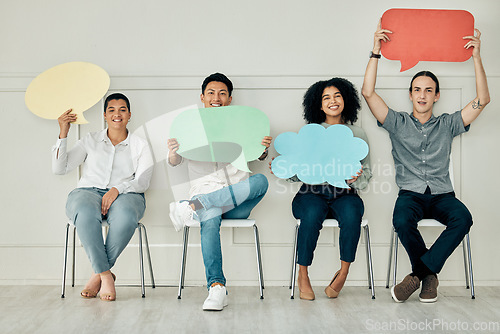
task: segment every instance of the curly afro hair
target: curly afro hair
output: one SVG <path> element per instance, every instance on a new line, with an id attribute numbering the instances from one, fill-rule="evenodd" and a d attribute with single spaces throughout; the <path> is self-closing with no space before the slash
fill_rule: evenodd
<path id="1" fill-rule="evenodd" d="M 304 111 L 303 116 L 308 124 L 313 123 L 320 124 L 326 120 L 326 115 L 322 109 L 322 95 L 325 88 L 333 86 L 339 90 L 344 100 L 344 109 L 341 115 L 343 122 L 353 124 L 358 119 L 358 111 L 361 106 L 357 90 L 351 82 L 342 78 L 335 77 L 331 79 L 317 82 L 310 87 L 305 93 L 303 103 Z"/>

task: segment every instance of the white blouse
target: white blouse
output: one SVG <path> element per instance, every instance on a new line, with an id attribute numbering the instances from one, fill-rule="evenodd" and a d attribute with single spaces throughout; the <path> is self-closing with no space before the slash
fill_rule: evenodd
<path id="1" fill-rule="evenodd" d="M 145 192 L 149 186 L 154 164 L 149 145 L 144 139 L 129 133 L 125 140 L 114 146 L 107 135 L 107 129 L 97 132 L 90 133 L 78 141 L 71 150 L 67 152 L 67 138 L 58 139 L 52 150 L 52 165 L 53 173 L 60 175 L 66 174 L 83 163 L 82 174 L 77 187 L 93 187 L 104 189 L 116 188 L 120 194 L 132 192 L 141 193 Z"/>

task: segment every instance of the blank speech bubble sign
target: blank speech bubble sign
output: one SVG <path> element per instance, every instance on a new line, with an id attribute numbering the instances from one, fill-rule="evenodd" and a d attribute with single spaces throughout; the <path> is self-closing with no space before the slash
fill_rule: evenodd
<path id="1" fill-rule="evenodd" d="M 83 124 L 88 123 L 83 116 L 83 112 L 89 109 L 102 99 L 108 90 L 110 85 L 110 78 L 107 72 L 100 67 L 94 64 L 86 62 L 70 62 L 55 66 L 45 71 L 39 75 L 31 82 L 26 91 L 25 98 L 26 105 L 31 112 L 40 117 L 48 119 L 56 119 L 64 112 L 69 109 L 74 109 L 71 111 L 77 115 L 76 124 Z"/>
<path id="2" fill-rule="evenodd" d="M 250 172 L 246 163 L 255 160 L 263 154 L 265 148 L 261 143 L 264 137 L 270 134 L 270 123 L 266 114 L 255 108 L 244 106 L 226 106 L 224 107 L 193 109 L 184 111 L 175 118 L 170 129 L 170 138 L 176 138 L 179 143 L 179 149 L 177 153 L 182 156 L 195 161 L 228 162 L 240 170 Z"/>
<path id="3" fill-rule="evenodd" d="M 391 41 L 382 43 L 381 51 L 385 58 L 392 60 L 401 60 L 401 73 L 413 67 L 421 61 L 464 62 L 472 56 L 472 48 L 468 49 L 463 48 L 467 42 L 463 37 L 474 35 L 474 16 L 467 11 L 461 10 L 402 9 L 390 9 L 383 14 L 381 23 L 382 28 L 394 32 L 388 35 Z"/>
<path id="4" fill-rule="evenodd" d="M 295 175 L 303 182 L 307 184 L 320 184 L 327 182 L 336 187 L 349 188 L 346 180 L 351 179 L 362 167 L 360 161 L 366 157 L 369 149 L 367 143 L 358 137 L 354 137 L 351 129 L 343 124 L 332 125 L 325 129 L 321 124 L 308 124 L 301 128 L 298 134 L 293 132 L 286 132 L 279 135 L 276 139 L 274 145 L 277 152 L 281 155 L 274 159 L 271 166 L 273 173 L 280 178 L 289 178 Z"/>

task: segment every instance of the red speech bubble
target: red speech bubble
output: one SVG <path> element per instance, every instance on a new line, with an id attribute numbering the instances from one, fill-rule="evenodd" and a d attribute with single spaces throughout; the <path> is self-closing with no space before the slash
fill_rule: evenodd
<path id="1" fill-rule="evenodd" d="M 467 11 L 461 10 L 402 9 L 390 9 L 383 14 L 381 23 L 382 28 L 394 32 L 388 35 L 391 41 L 386 43 L 382 43 L 381 51 L 385 58 L 392 60 L 401 60 L 401 73 L 413 67 L 420 61 L 433 61 L 462 62 L 468 60 L 472 55 L 472 48 L 468 49 L 463 48 L 467 42 L 463 37 L 474 35 L 474 16 Z"/>

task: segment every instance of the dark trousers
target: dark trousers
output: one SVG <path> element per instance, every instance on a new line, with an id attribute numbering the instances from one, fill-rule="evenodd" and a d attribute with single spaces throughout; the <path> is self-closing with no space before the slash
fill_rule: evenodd
<path id="1" fill-rule="evenodd" d="M 423 262 L 432 272 L 439 273 L 447 259 L 461 242 L 472 226 L 472 217 L 469 211 L 463 203 L 455 197 L 455 192 L 435 195 L 430 194 L 429 187 L 426 192 L 423 194 L 405 190 L 400 190 L 395 206 L 393 216 L 393 224 L 398 236 L 410 259 L 413 271 L 419 265 L 419 261 Z M 428 250 L 424 241 L 417 227 L 417 223 L 422 219 L 436 219 L 447 227 L 440 235 L 431 247 Z"/>
<path id="2" fill-rule="evenodd" d="M 312 265 L 313 255 L 324 220 L 328 218 L 338 219 L 340 231 L 339 239 L 340 251 L 340 260 L 347 262 L 353 262 L 360 236 L 361 223 L 364 210 L 364 206 L 361 199 L 354 190 L 348 189 L 336 188 L 330 185 L 311 185 L 303 184 L 292 203 L 292 209 L 294 217 L 301 220 L 298 233 L 298 244 L 297 248 L 298 258 L 297 263 L 304 266 Z"/>

